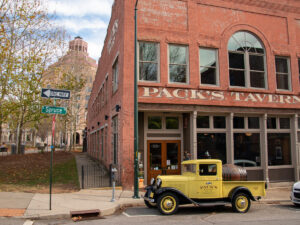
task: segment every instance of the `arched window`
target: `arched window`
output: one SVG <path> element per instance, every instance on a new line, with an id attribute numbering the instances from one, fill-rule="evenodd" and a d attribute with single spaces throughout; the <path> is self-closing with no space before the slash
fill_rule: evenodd
<path id="1" fill-rule="evenodd" d="M 233 35 L 230 39 L 228 43 L 229 67 L 230 86 L 252 88 L 266 88 L 266 80 L 265 57 L 265 50 L 260 40 L 252 34 L 248 32 L 243 31 L 239 31 Z"/>

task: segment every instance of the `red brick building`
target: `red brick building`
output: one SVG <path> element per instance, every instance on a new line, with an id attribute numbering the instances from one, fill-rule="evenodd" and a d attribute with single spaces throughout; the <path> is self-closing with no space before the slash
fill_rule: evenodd
<path id="1" fill-rule="evenodd" d="M 293 181 L 299 179 L 300 107 L 299 63 L 300 55 L 300 2 L 296 0 L 138 0 L 138 41 L 139 139 L 139 176 L 144 178 L 146 183 L 158 174 L 177 174 L 181 172 L 180 162 L 186 158 L 203 158 L 207 152 L 214 158 L 220 159 L 225 163 L 233 163 L 247 167 L 248 179 L 268 180 L 272 182 Z M 108 165 L 115 162 L 119 168 L 119 180 L 124 188 L 131 188 L 133 184 L 134 122 L 133 118 L 134 86 L 134 0 L 115 0 L 104 46 L 88 107 L 88 151 L 94 157 Z"/>

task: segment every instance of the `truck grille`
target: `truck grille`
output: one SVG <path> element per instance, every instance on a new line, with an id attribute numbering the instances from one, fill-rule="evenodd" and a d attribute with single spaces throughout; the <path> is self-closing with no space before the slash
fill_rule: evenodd
<path id="1" fill-rule="evenodd" d="M 296 189 L 296 188 L 293 190 L 298 191 L 300 192 L 300 189 Z"/>
<path id="2" fill-rule="evenodd" d="M 294 197 L 297 198 L 299 198 L 300 200 L 300 193 L 294 193 Z"/>

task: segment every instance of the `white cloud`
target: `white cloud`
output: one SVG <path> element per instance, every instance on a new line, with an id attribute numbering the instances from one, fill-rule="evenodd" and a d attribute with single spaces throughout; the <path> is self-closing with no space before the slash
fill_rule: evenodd
<path id="1" fill-rule="evenodd" d="M 50 12 L 56 12 L 57 15 L 62 16 L 75 16 L 96 15 L 100 15 L 109 16 L 111 12 L 111 7 L 114 0 L 84 0 L 86 1 L 78 0 L 48 0 L 48 4 Z"/>
<path id="2" fill-rule="evenodd" d="M 97 61 L 98 64 L 98 60 L 100 56 L 103 46 L 103 44 L 98 41 L 98 42 L 91 41 L 89 40 L 84 40 L 88 42 L 88 50 L 89 56 Z"/>
<path id="3" fill-rule="evenodd" d="M 79 32 L 84 29 L 92 30 L 89 32 L 94 32 L 95 30 L 106 29 L 108 25 L 103 21 L 100 19 L 95 19 L 91 20 L 80 18 L 61 18 L 63 19 L 59 19 L 55 22 L 60 26 L 64 26 L 63 27 L 70 32 L 78 33 Z"/>

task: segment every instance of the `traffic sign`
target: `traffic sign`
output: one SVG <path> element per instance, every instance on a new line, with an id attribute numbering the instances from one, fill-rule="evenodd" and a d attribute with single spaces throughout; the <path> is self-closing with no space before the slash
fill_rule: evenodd
<path id="1" fill-rule="evenodd" d="M 70 99 L 70 91 L 68 90 L 62 90 L 50 89 L 42 88 L 42 90 L 41 97 L 46 98 L 63 99 Z"/>
<path id="2" fill-rule="evenodd" d="M 47 106 L 46 106 L 42 106 L 42 113 L 53 114 L 60 114 L 65 115 L 67 113 L 67 109 L 64 107 Z"/>

